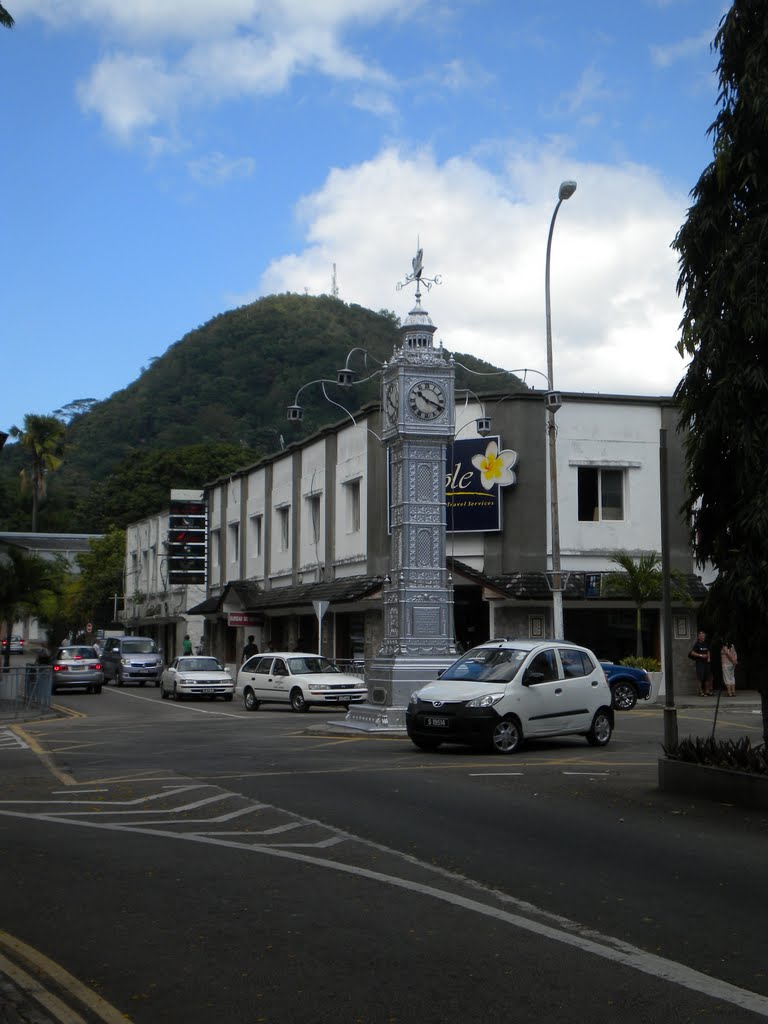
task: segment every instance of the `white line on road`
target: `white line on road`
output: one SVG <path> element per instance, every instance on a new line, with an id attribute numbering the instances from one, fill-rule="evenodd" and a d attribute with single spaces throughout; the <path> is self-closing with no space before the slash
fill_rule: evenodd
<path id="1" fill-rule="evenodd" d="M 239 850 L 243 852 L 299 862 L 388 885 L 425 896 L 498 921 L 643 973 L 715 999 L 730 1003 L 768 1019 L 768 998 L 697 971 L 685 965 L 648 952 L 616 938 L 604 935 L 561 917 L 554 918 L 558 927 L 508 910 L 412 880 L 281 848 L 262 846 L 194 833 L 180 833 L 145 827 L 58 817 L 54 814 L 34 814 L 34 820 L 109 831 L 157 836 L 165 838 Z M 504 897 L 506 903 L 553 920 L 553 915 L 510 897 Z M 474 887 L 496 901 L 503 897 L 499 893 L 487 890 L 475 883 Z M 0 816 L 31 817 L 19 811 L 0 810 Z M 466 879 L 455 877 L 457 883 L 466 885 Z"/>

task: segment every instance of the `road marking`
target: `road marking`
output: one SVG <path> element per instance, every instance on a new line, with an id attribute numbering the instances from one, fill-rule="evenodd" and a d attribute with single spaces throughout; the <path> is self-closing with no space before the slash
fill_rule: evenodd
<path id="1" fill-rule="evenodd" d="M 187 710 L 209 715 L 220 716 L 234 718 L 241 720 L 244 716 L 235 714 L 231 712 L 210 710 L 205 708 L 196 707 L 187 701 L 164 701 L 159 698 L 146 696 L 142 694 L 127 692 L 123 689 L 110 691 L 117 695 L 128 698 L 136 699 L 144 701 L 148 701 L 161 706 L 179 708 L 183 707 Z"/>
<path id="2" fill-rule="evenodd" d="M 485 773 L 469 773 L 469 777 L 496 777 L 519 776 L 523 776 L 524 772 L 487 772 Z"/>
<path id="3" fill-rule="evenodd" d="M 611 773 L 609 772 L 592 772 L 570 771 L 563 771 L 562 774 L 568 776 L 581 776 L 579 775 L 594 777 L 609 777 Z"/>
<path id="4" fill-rule="evenodd" d="M 736 1006 L 768 1018 L 768 998 L 697 971 L 685 965 L 648 952 L 614 937 L 603 934 L 476 883 L 468 883 L 475 891 L 496 902 L 501 901 L 515 908 L 513 911 L 413 880 L 284 848 L 256 844 L 197 833 L 181 833 L 143 826 L 81 820 L 44 813 L 34 815 L 35 820 L 114 832 L 146 835 L 237 850 L 247 854 L 266 856 L 310 865 L 384 884 L 463 909 L 573 948 L 585 954 L 599 957 L 647 975 Z M 446 871 L 438 871 L 442 877 L 467 886 L 467 880 Z M 0 809 L 0 816 L 29 818 L 24 812 Z M 336 837 L 345 837 L 375 846 L 341 830 L 333 830 Z M 424 869 L 434 871 L 431 867 L 410 856 L 402 856 L 408 863 L 421 865 Z M 333 837 L 320 843 L 329 846 Z"/>
<path id="5" fill-rule="evenodd" d="M 0 749 L 28 749 L 29 746 L 22 737 L 15 732 L 11 727 L 0 729 Z"/>
<path id="6" fill-rule="evenodd" d="M 43 972 L 58 985 L 90 1010 L 106 1024 L 125 1024 L 131 1020 L 56 963 L 37 950 L 5 932 L 0 931 L 0 946 L 30 964 L 37 973 Z M 0 953 L 0 969 L 30 996 L 52 1013 L 61 1024 L 85 1024 L 83 1018 L 42 986 L 38 978 L 33 977 Z"/>

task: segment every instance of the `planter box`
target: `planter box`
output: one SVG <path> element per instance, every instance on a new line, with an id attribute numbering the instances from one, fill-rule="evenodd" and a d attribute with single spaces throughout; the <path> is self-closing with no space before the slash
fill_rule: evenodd
<path id="1" fill-rule="evenodd" d="M 757 809 L 768 810 L 768 776 L 748 773 L 664 758 L 660 758 L 658 764 L 659 788 L 664 791 Z"/>

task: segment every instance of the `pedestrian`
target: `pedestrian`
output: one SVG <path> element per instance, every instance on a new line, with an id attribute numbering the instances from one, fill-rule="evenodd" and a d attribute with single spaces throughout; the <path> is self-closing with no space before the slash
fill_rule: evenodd
<path id="1" fill-rule="evenodd" d="M 259 653 L 259 649 L 255 641 L 254 635 L 249 635 L 247 642 L 243 649 L 242 662 L 246 662 L 251 657 Z"/>
<path id="2" fill-rule="evenodd" d="M 183 655 L 192 655 L 193 651 L 192 643 L 189 634 L 185 635 L 183 640 L 182 649 Z"/>
<path id="3" fill-rule="evenodd" d="M 699 630 L 697 634 L 697 638 L 688 655 L 695 663 L 696 674 L 699 685 L 699 695 L 704 696 L 711 696 L 713 692 L 712 685 L 712 677 L 710 659 L 710 648 L 705 631 Z"/>
<path id="4" fill-rule="evenodd" d="M 721 660 L 723 680 L 727 697 L 735 695 L 735 668 L 738 662 L 737 653 L 735 648 L 730 640 L 726 640 L 721 649 Z"/>

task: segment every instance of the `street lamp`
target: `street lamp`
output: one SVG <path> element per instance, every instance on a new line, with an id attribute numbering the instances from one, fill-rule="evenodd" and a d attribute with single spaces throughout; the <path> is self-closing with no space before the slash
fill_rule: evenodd
<path id="1" fill-rule="evenodd" d="M 560 553 L 558 492 L 555 414 L 562 404 L 560 395 L 554 391 L 551 317 L 550 284 L 550 265 L 552 240 L 556 218 L 561 205 L 574 194 L 578 183 L 574 181 L 563 181 L 559 187 L 558 201 L 554 209 L 550 225 L 546 253 L 545 286 L 547 365 L 548 392 L 546 398 L 549 459 L 549 475 L 551 506 L 551 538 L 552 560 L 551 583 L 553 595 L 553 623 L 554 639 L 564 640 L 563 593 Z"/>

